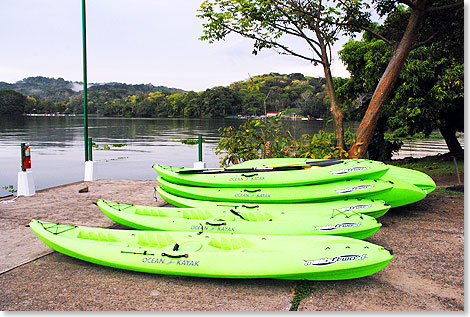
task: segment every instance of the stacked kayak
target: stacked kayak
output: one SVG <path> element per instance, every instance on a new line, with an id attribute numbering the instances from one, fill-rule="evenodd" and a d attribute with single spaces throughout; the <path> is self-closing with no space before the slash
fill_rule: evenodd
<path id="1" fill-rule="evenodd" d="M 391 207 L 391 205 L 381 200 L 355 199 L 346 199 L 327 202 L 304 203 L 288 204 L 272 204 L 266 203 L 260 204 L 256 204 L 233 202 L 222 202 L 191 199 L 186 198 L 168 193 L 160 187 L 156 187 L 155 190 L 165 201 L 175 206 L 180 207 L 205 208 L 214 208 L 227 207 L 235 209 L 244 208 L 252 210 L 267 211 L 279 210 L 285 212 L 297 212 L 303 215 L 325 211 L 331 212 L 335 210 L 340 211 L 352 210 L 363 214 L 377 218 L 384 215 Z"/>
<path id="2" fill-rule="evenodd" d="M 104 214 L 116 222 L 129 227 L 144 230 L 177 231 L 203 233 L 230 233 L 276 235 L 339 235 L 359 239 L 364 239 L 374 234 L 381 226 L 374 217 L 364 215 L 352 209 L 330 209 L 324 208 L 308 214 L 301 210 L 289 210 L 289 211 L 246 208 L 241 206 L 239 208 L 225 207 L 197 208 L 177 208 L 142 206 L 119 203 L 98 199 L 97 204 Z"/>
<path id="3" fill-rule="evenodd" d="M 345 160 L 333 159 L 335 160 L 295 161 L 295 164 L 279 164 L 277 163 L 273 166 L 264 166 L 250 165 L 220 169 L 199 169 L 172 167 L 155 164 L 153 167 L 161 177 L 170 182 L 177 184 L 207 187 L 234 187 L 238 188 L 263 187 L 282 187 L 314 184 L 344 180 L 365 178 L 374 179 L 380 178 L 388 171 L 389 167 L 381 162 L 363 159 Z"/>
<path id="4" fill-rule="evenodd" d="M 392 208 L 412 203 L 423 199 L 426 195 L 424 191 L 413 185 L 398 179 L 392 181 L 388 181 L 373 179 L 356 179 L 327 183 L 309 185 L 286 187 L 233 188 L 222 187 L 224 188 L 205 187 L 182 185 L 169 182 L 160 177 L 158 180 L 163 190 L 171 194 L 187 198 L 206 201 L 227 202 L 250 203 L 291 204 L 297 203 L 334 201 L 349 198 L 362 198 L 383 200 L 391 205 Z"/>
<path id="5" fill-rule="evenodd" d="M 391 165 L 386 165 L 387 171 L 380 179 L 384 180 L 399 179 L 414 185 L 423 190 L 428 194 L 436 189 L 436 185 L 432 178 L 423 172 Z M 312 164 L 316 162 L 320 162 L 323 161 L 318 159 L 296 158 L 274 158 L 270 159 L 257 159 L 243 162 L 227 168 L 228 169 L 253 168 L 271 168 L 283 166 Z"/>
<path id="6" fill-rule="evenodd" d="M 225 278 L 268 278 L 301 280 L 339 280 L 363 277 L 378 272 L 388 264 L 393 257 L 389 251 L 384 248 L 362 240 L 332 236 L 284 236 L 207 233 L 170 232 L 106 229 L 75 226 L 32 220 L 29 225 L 33 231 L 45 244 L 66 255 L 97 264 L 124 269 L 150 273 L 190 276 Z"/>
<path id="7" fill-rule="evenodd" d="M 383 200 L 393 208 L 413 203 L 425 198 L 427 193 L 435 189 L 435 184 L 431 178 L 423 173 L 402 168 L 395 167 L 374 161 L 361 159 L 347 160 L 320 160 L 289 158 L 279 158 L 248 161 L 225 169 L 188 169 L 162 166 L 157 164 L 153 166 L 160 176 L 158 180 L 161 186 L 159 193 L 163 196 L 171 195 L 185 199 L 204 201 L 199 206 L 206 202 L 254 204 L 281 204 L 286 205 L 337 201 L 349 198 L 373 200 Z"/>
<path id="8" fill-rule="evenodd" d="M 421 200 L 436 187 L 434 181 L 424 173 L 369 160 L 324 160 L 285 158 L 252 160 L 223 169 L 218 168 L 196 169 L 154 165 L 160 186 L 154 189 L 163 199 L 177 208 L 136 205 L 101 199 L 95 204 L 113 221 L 133 229 L 127 230 L 92 228 L 32 220 L 30 226 L 36 235 L 51 248 L 70 256 L 97 264 L 135 271 L 161 274 L 223 278 L 262 278 L 322 280 L 337 280 L 357 278 L 373 274 L 384 268 L 393 258 L 392 253 L 380 246 L 361 240 L 370 237 L 382 226 L 375 219 L 385 214 L 390 208 L 407 205 Z"/>

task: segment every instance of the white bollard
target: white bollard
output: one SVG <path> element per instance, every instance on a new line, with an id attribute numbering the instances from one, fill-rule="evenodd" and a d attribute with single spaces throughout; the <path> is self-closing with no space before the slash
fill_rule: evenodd
<path id="1" fill-rule="evenodd" d="M 84 181 L 92 181 L 94 180 L 93 169 L 94 162 L 92 161 L 86 161 L 85 164 L 85 170 Z"/>
<path id="2" fill-rule="evenodd" d="M 30 196 L 35 195 L 35 188 L 34 179 L 31 171 L 21 171 L 19 172 L 18 173 L 18 179 L 17 196 Z"/>
<path id="3" fill-rule="evenodd" d="M 194 168 L 199 169 L 200 169 L 206 168 L 206 163 L 201 161 L 196 162 L 194 164 Z"/>

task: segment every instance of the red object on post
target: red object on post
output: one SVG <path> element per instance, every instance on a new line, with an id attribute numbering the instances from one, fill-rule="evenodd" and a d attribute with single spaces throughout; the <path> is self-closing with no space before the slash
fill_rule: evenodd
<path id="1" fill-rule="evenodd" d="M 30 169 L 31 167 L 31 159 L 30 148 L 29 146 L 25 146 L 24 151 L 24 168 L 26 169 Z"/>

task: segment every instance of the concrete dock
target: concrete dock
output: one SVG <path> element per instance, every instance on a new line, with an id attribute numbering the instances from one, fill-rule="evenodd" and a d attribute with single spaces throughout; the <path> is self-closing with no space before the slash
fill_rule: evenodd
<path id="1" fill-rule="evenodd" d="M 357 310 L 390 311 L 464 310 L 464 196 L 439 193 L 432 193 L 422 201 L 408 206 L 393 209 L 379 219 L 384 225 L 376 234 L 366 240 L 393 250 L 395 258 L 385 269 L 371 276 L 353 280 L 325 282 L 260 279 L 218 279 L 157 275 L 123 270 L 96 265 L 54 252 L 39 240 L 27 226 L 31 219 L 97 227 L 120 227 L 104 215 L 94 203 L 98 199 L 106 199 L 126 203 L 157 206 L 166 204 L 159 196 L 155 202 L 153 189 L 157 181 L 117 180 L 98 180 L 91 182 L 80 182 L 39 191 L 32 197 L 5 198 L 0 200 L 0 239 L 2 246 L 0 253 L 0 310 L 5 311 L 79 310 L 108 311 L 112 310 L 137 311 L 285 311 L 292 309 L 292 302 L 298 295 L 299 285 L 309 290 L 298 306 L 298 310 L 307 311 Z"/>

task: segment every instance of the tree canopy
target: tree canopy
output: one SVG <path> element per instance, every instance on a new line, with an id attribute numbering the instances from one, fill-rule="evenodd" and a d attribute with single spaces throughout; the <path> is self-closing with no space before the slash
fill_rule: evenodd
<path id="1" fill-rule="evenodd" d="M 251 79 L 235 82 L 226 87 L 218 86 L 199 92 L 193 92 L 159 90 L 155 91 L 141 86 L 147 85 L 133 85 L 117 84 L 93 86 L 89 88 L 88 101 L 88 113 L 109 116 L 144 117 L 179 117 L 202 118 L 219 118 L 242 115 L 250 116 L 264 114 L 264 103 L 268 112 L 276 112 L 287 109 L 300 115 L 318 117 L 328 117 L 328 109 L 325 88 L 325 82 L 324 78 L 309 77 L 298 73 L 286 75 L 273 73 L 250 77 Z M 21 112 L 50 113 L 60 112 L 80 114 L 83 112 L 83 94 L 75 94 L 65 102 L 54 102 L 54 95 L 48 100 L 39 100 L 34 97 L 28 97 L 28 102 Z M 138 86 L 139 90 L 130 89 Z"/>
<path id="2" fill-rule="evenodd" d="M 333 0 L 329 1 L 297 0 L 280 1 L 276 0 L 206 0 L 201 5 L 199 17 L 204 19 L 204 35 L 200 38 L 212 42 L 225 39 L 231 32 L 254 40 L 253 54 L 264 48 L 271 48 L 281 53 L 298 57 L 313 63 L 319 63 L 323 65 L 332 116 L 335 120 L 337 145 L 343 148 L 342 127 L 343 114 L 338 103 L 334 81 L 330 72 L 331 54 L 331 47 L 340 33 L 353 35 L 359 32 L 367 32 L 392 48 L 385 68 L 381 71 L 378 82 L 373 92 L 356 134 L 356 141 L 349 150 L 349 157 L 361 157 L 365 156 L 383 109 L 396 85 L 408 55 L 415 47 L 437 41 L 441 38 L 439 31 L 445 25 L 449 25 L 449 21 L 436 20 L 443 13 L 451 14 L 463 8 L 463 0 L 401 0 L 397 1 L 385 0 L 362 1 L 358 0 Z M 388 18 L 385 28 L 389 32 L 381 32 L 376 30 L 369 10 L 373 7 L 379 16 Z M 299 49 L 293 49 L 285 40 L 290 37 L 303 38 L 308 48 L 307 53 Z M 408 8 L 406 15 L 400 14 L 403 6 Z M 431 33 L 423 31 L 430 29 Z"/>
<path id="3" fill-rule="evenodd" d="M 463 131 L 463 33 L 463 11 L 441 11 L 438 17 L 449 22 L 438 24 L 427 21 L 422 27 L 418 35 L 417 47 L 411 51 L 383 109 L 383 119 L 379 125 L 379 131 L 391 130 L 398 138 L 421 132 L 428 134 L 435 129 L 440 129 L 451 151 L 462 150 L 455 136 L 455 131 Z M 375 90 L 382 74 L 392 56 L 394 48 L 381 39 L 366 33 L 360 41 L 350 40 L 340 52 L 341 59 L 346 63 L 351 75 L 338 89 L 341 101 L 345 107 L 348 118 L 357 119 L 363 116 Z M 398 6 L 387 18 L 382 25 L 374 25 L 374 33 L 390 36 L 399 32 L 401 23 L 409 18 L 410 10 Z M 435 41 L 424 41 L 434 36 Z M 446 24 L 446 28 L 442 30 L 442 24 Z"/>

